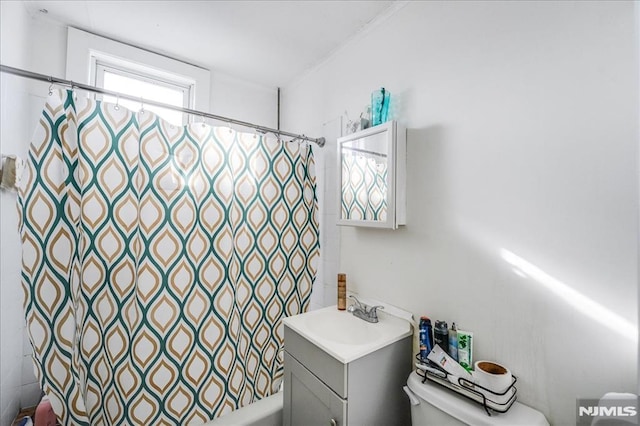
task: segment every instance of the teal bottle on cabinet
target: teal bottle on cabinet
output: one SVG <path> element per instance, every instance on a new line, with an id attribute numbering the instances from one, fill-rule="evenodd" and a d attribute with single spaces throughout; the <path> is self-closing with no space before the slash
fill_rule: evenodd
<path id="1" fill-rule="evenodd" d="M 372 126 L 375 126 L 384 123 L 388 120 L 389 107 L 390 99 L 390 92 L 383 87 L 372 93 L 371 106 L 371 114 Z"/>

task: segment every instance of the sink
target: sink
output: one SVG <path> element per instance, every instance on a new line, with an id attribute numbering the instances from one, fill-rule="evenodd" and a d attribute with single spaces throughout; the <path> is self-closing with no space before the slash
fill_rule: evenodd
<path id="1" fill-rule="evenodd" d="M 296 333 L 324 349 L 335 358 L 346 363 L 361 357 L 412 334 L 412 327 L 410 322 L 405 319 L 394 316 L 378 310 L 379 323 L 370 323 L 354 316 L 350 312 L 338 310 L 336 306 L 332 306 L 283 319 L 284 324 Z"/>

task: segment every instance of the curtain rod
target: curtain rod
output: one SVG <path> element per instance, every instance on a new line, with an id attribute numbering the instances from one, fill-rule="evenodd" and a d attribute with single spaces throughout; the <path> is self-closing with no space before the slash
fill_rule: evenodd
<path id="1" fill-rule="evenodd" d="M 285 136 L 307 141 L 315 143 L 322 148 L 325 144 L 325 137 L 315 138 L 258 125 L 251 123 L 208 113 L 187 108 L 175 106 L 130 95 L 108 90 L 63 79 L 8 66 L 0 64 L 0 72 L 11 74 L 23 77 L 66 86 L 92 92 L 121 98 L 139 102 L 143 104 L 151 105 L 166 108 L 196 116 L 204 117 L 237 125 L 252 128 L 263 133 L 272 133 L 279 136 Z"/>

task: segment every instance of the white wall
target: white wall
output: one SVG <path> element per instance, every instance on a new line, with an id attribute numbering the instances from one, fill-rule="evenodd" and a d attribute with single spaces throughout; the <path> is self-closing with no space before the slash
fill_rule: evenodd
<path id="1" fill-rule="evenodd" d="M 32 370 L 31 349 L 24 331 L 24 320 L 22 306 L 23 294 L 20 281 L 20 243 L 17 230 L 16 193 L 0 191 L 0 234 L 2 238 L 0 260 L 0 425 L 9 425 L 20 408 L 34 405 L 39 399 L 40 391 Z M 1 64 L 65 78 L 67 35 L 66 27 L 40 16 L 30 17 L 22 2 L 1 1 L 1 14 L 0 59 Z M 0 151 L 4 154 L 14 154 L 26 159 L 31 136 L 38 120 L 48 92 L 48 84 L 28 80 L 0 72 Z M 211 71 L 211 101 L 210 112 L 272 127 L 276 127 L 276 89 L 263 87 Z"/>
<path id="2" fill-rule="evenodd" d="M 213 69 L 211 80 L 210 113 L 236 119 L 272 128 L 277 128 L 277 88 L 272 88 L 245 81 L 225 74 L 217 73 Z M 237 127 L 237 130 L 242 130 L 242 127 Z M 219 125 L 224 123 L 211 123 Z M 249 128 L 244 130 L 251 131 Z"/>
<path id="3" fill-rule="evenodd" d="M 435 319 L 444 319 L 476 334 L 476 359 L 492 359 L 508 365 L 518 377 L 519 400 L 543 411 L 552 424 L 574 424 L 576 397 L 599 397 L 606 391 L 636 391 L 638 284 L 638 50 L 632 2 L 410 2 L 387 19 L 362 34 L 322 64 L 283 91 L 283 127 L 312 135 L 327 134 L 345 109 L 355 118 L 369 101 L 370 92 L 382 85 L 392 92 L 398 117 L 408 128 L 408 226 L 395 231 L 335 227 L 335 135 L 324 149 L 317 150 L 323 207 L 323 227 L 340 239 L 339 253 L 322 246 L 324 273 L 314 289 L 324 294 L 324 304 L 335 303 L 335 272 L 346 272 L 351 290 Z"/>
<path id="4" fill-rule="evenodd" d="M 635 8 L 635 33 L 637 46 L 640 46 L 640 2 L 634 2 Z M 636 394 L 640 395 L 640 355 L 637 359 L 637 389 Z M 638 278 L 638 322 L 640 322 L 640 275 Z M 636 58 L 638 78 L 640 81 L 640 52 Z M 640 111 L 640 84 L 637 88 L 638 92 L 638 108 Z M 640 222 L 640 202 L 639 202 L 637 211 L 639 220 Z M 640 339 L 638 339 L 638 353 L 640 354 Z M 640 147 L 640 135 L 638 135 L 638 144 Z M 640 152 L 637 160 L 640 162 Z M 640 172 L 637 176 L 640 182 Z M 640 198 L 640 192 L 639 194 L 639 200 Z M 640 244 L 640 237 L 639 242 Z"/>
<path id="5" fill-rule="evenodd" d="M 0 424 L 5 425 L 10 424 L 20 405 L 21 368 L 22 354 L 21 299 L 19 270 L 16 265 L 19 259 L 16 248 L 19 244 L 17 229 L 17 219 L 15 211 L 15 194 L 0 191 L 0 225 L 2 241 L 0 245 Z M 27 15 L 21 5 L 10 2 L 0 2 L 0 63 L 10 62 L 26 66 L 28 62 L 27 54 L 28 34 L 26 30 Z M 25 135 L 25 126 L 16 124 L 13 117 L 25 114 L 27 107 L 24 97 L 25 85 L 16 79 L 0 74 L 0 102 L 2 106 L 0 110 L 0 152 L 4 153 L 13 151 L 17 148 L 9 141 L 18 140 Z M 21 99 L 11 109 L 5 108 L 9 99 L 16 96 Z M 9 14 L 13 15 L 11 20 L 5 19 Z"/>

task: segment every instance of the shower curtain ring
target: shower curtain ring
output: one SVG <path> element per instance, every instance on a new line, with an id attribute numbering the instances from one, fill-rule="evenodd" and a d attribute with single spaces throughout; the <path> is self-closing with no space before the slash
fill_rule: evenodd
<path id="1" fill-rule="evenodd" d="M 70 84 L 72 93 L 72 97 L 74 101 L 77 101 L 77 96 L 76 87 L 73 81 L 71 79 Z"/>
<path id="2" fill-rule="evenodd" d="M 116 104 L 114 108 L 117 112 L 118 111 L 120 107 L 119 106 L 119 95 L 116 95 Z"/>
<path id="3" fill-rule="evenodd" d="M 267 130 L 259 126 L 256 126 L 255 128 L 255 132 L 254 137 L 257 138 L 259 134 L 261 138 L 263 136 L 266 138 L 267 133 L 269 133 Z"/>
<path id="4" fill-rule="evenodd" d="M 144 101 L 142 97 L 140 99 L 140 114 L 144 114 L 145 112 L 144 105 Z"/>

